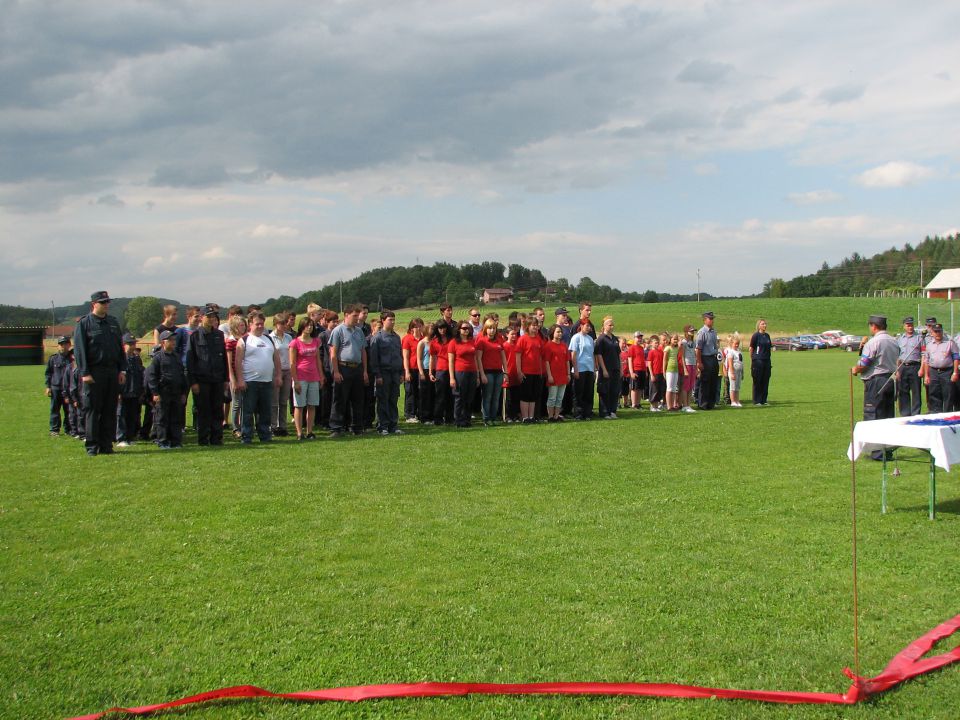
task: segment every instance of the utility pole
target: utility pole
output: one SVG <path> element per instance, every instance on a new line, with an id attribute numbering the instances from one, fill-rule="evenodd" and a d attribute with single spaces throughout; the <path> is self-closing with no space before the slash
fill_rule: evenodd
<path id="1" fill-rule="evenodd" d="M 924 284 L 923 281 L 923 259 L 921 259 L 920 262 L 920 288 L 922 292 Z"/>
<path id="2" fill-rule="evenodd" d="M 700 290 L 701 272 L 700 268 L 697 268 L 697 302 L 700 303 L 700 294 L 701 294 Z"/>
<path id="3" fill-rule="evenodd" d="M 343 303 L 342 282 L 342 278 L 338 282 L 339 288 L 340 310 L 340 315 L 343 316 Z"/>
<path id="4" fill-rule="evenodd" d="M 51 300 L 52 325 L 51 326 L 51 337 L 53 337 L 55 333 L 56 319 L 55 309 L 55 305 L 53 300 Z"/>

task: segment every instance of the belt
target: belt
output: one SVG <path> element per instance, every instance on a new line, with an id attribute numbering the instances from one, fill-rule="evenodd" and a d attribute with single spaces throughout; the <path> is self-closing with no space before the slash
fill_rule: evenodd
<path id="1" fill-rule="evenodd" d="M 360 363 L 355 362 L 351 362 L 339 361 L 338 365 L 342 367 L 355 368 L 360 367 Z"/>
<path id="2" fill-rule="evenodd" d="M 921 364 L 920 361 L 910 361 L 908 362 L 904 362 L 900 365 L 905 366 L 918 366 Z"/>
<path id="3" fill-rule="evenodd" d="M 941 367 L 937 367 L 931 366 L 931 369 L 936 370 L 941 372 L 946 371 L 952 371 L 952 366 Z"/>

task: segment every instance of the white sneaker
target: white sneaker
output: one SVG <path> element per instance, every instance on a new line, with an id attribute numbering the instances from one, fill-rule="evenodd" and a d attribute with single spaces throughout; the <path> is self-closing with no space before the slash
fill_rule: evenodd
<path id="1" fill-rule="evenodd" d="M 416 417 L 406 418 L 405 422 L 409 424 L 420 423 L 419 419 L 415 418 Z"/>
<path id="2" fill-rule="evenodd" d="M 120 448 L 125 448 L 130 446 L 130 444 L 126 441 L 121 441 L 117 443 L 117 447 Z"/>
<path id="3" fill-rule="evenodd" d="M 693 408 L 689 406 L 686 406 L 682 408 L 682 412 L 687 413 L 693 413 L 697 412 Z"/>

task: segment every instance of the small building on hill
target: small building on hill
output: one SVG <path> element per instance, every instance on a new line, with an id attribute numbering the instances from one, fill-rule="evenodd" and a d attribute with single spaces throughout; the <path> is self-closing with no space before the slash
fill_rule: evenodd
<path id="1" fill-rule="evenodd" d="M 925 297 L 929 299 L 934 298 L 951 300 L 960 298 L 960 268 L 953 269 L 943 269 L 924 287 Z"/>
<path id="2" fill-rule="evenodd" d="M 484 304 L 510 303 L 513 299 L 514 295 L 512 288 L 489 288 L 484 290 L 481 299 Z"/>

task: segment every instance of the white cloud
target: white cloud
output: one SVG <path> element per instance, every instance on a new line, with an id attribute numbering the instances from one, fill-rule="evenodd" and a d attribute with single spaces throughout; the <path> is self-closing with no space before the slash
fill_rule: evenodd
<path id="1" fill-rule="evenodd" d="M 694 166 L 694 173 L 699 176 L 712 176 L 719 173 L 719 169 L 717 165 L 713 163 L 701 163 Z"/>
<path id="2" fill-rule="evenodd" d="M 837 202 L 841 200 L 842 196 L 834 191 L 826 190 L 817 190 L 813 191 L 790 193 L 786 198 L 793 204 L 799 206 L 806 206 Z"/>
<path id="3" fill-rule="evenodd" d="M 266 224 L 259 224 L 250 232 L 250 236 L 257 239 L 268 238 L 295 238 L 299 236 L 300 232 L 297 228 L 286 226 L 278 226 Z"/>
<path id="4" fill-rule="evenodd" d="M 216 260 L 227 256 L 222 246 L 215 246 L 205 251 L 201 254 L 201 258 L 207 260 Z"/>
<path id="5" fill-rule="evenodd" d="M 149 256 L 143 263 L 143 270 L 153 270 L 160 267 L 164 265 L 164 261 L 163 257 L 159 256 Z"/>
<path id="6" fill-rule="evenodd" d="M 890 188 L 903 187 L 915 184 L 931 178 L 934 174 L 933 169 L 916 163 L 894 161 L 871 169 L 859 175 L 856 179 L 858 183 L 867 188 Z"/>

